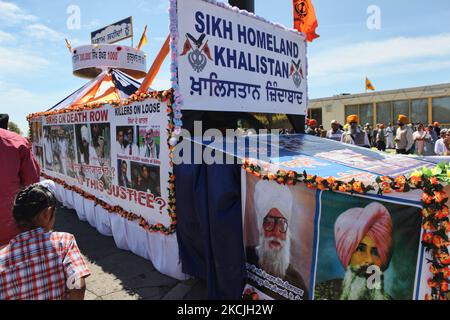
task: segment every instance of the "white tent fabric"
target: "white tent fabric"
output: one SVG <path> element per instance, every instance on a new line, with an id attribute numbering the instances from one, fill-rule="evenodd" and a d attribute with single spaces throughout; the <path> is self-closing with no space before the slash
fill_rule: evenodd
<path id="1" fill-rule="evenodd" d="M 72 191 L 64 189 L 62 185 L 56 184 L 56 197 L 65 207 L 75 210 L 80 220 L 88 222 L 92 227 L 96 228 L 98 232 L 106 236 L 112 236 L 118 248 L 129 251 L 150 261 L 159 272 L 179 280 L 186 280 L 190 277 L 182 272 L 181 263 L 178 252 L 178 244 L 176 234 L 168 235 L 164 235 L 157 233 L 152 233 L 145 230 L 135 221 L 129 221 L 116 214 L 110 214 L 100 206 L 96 206 L 94 200 L 85 199 L 80 195 Z"/>
<path id="2" fill-rule="evenodd" d="M 90 81 L 86 84 L 59 102 L 54 106 L 48 110 L 58 110 L 67 108 L 84 96 L 95 86 L 103 79 L 108 72 L 111 72 L 113 82 L 115 86 L 117 92 L 122 100 L 127 98 L 138 90 L 140 86 L 140 82 L 117 69 L 113 69 L 110 71 L 104 71 L 94 79 Z"/>

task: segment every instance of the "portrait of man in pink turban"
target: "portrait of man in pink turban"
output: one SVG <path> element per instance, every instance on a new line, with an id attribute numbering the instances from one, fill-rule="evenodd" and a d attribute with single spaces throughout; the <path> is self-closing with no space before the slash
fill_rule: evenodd
<path id="1" fill-rule="evenodd" d="M 363 208 L 352 208 L 339 215 L 334 226 L 334 236 L 336 253 L 345 271 L 345 279 L 335 279 L 316 285 L 316 298 L 325 299 L 354 300 L 386 300 L 391 298 L 384 290 L 383 274 L 389 266 L 392 253 L 393 225 L 391 215 L 383 205 L 377 202 L 373 202 Z M 369 278 L 377 272 L 378 283 L 374 284 Z"/>

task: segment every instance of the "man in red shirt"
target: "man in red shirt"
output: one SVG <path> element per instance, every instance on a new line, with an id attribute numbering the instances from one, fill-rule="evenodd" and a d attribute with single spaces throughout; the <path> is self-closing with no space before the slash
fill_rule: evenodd
<path id="1" fill-rule="evenodd" d="M 28 146 L 28 140 L 15 133 L 7 130 L 9 117 L 3 114 L 0 117 L 0 247 L 6 244 L 15 236 L 20 233 L 13 218 L 12 209 L 15 196 L 21 189 L 31 184 L 38 182 L 40 177 L 40 168 L 34 156 Z"/>

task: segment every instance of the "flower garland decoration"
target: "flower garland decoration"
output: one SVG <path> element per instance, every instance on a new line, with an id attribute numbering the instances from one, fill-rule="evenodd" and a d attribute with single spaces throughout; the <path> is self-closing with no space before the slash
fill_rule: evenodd
<path id="1" fill-rule="evenodd" d="M 421 241 L 426 251 L 430 253 L 431 259 L 427 259 L 432 277 L 428 279 L 428 285 L 432 292 L 425 295 L 425 300 L 448 300 L 450 296 L 449 286 L 450 280 L 450 255 L 449 250 L 450 242 L 449 238 L 450 230 L 449 208 L 447 204 L 448 198 L 443 185 L 450 182 L 450 164 L 443 163 L 432 169 L 426 168 L 413 172 L 410 177 L 400 176 L 394 178 L 386 176 L 377 177 L 371 185 L 353 179 L 347 182 L 338 180 L 333 177 L 326 178 L 309 174 L 305 171 L 298 173 L 294 171 L 279 170 L 275 173 L 260 167 L 257 162 L 244 158 L 242 167 L 246 172 L 264 180 L 273 181 L 283 185 L 295 185 L 303 182 L 308 188 L 354 194 L 365 194 L 371 191 L 376 191 L 378 195 L 394 192 L 402 193 L 420 189 L 423 193 L 421 199 L 422 207 L 422 220 L 423 236 Z"/>
<path id="2" fill-rule="evenodd" d="M 248 288 L 244 291 L 243 296 L 243 300 L 250 300 L 255 301 L 260 300 L 260 298 L 257 292 L 252 288 Z"/>
<path id="3" fill-rule="evenodd" d="M 181 132 L 182 122 L 182 115 L 181 111 L 183 104 L 183 100 L 182 96 L 180 92 L 178 81 L 178 52 L 177 45 L 178 47 L 179 36 L 177 18 L 177 0 L 169 0 L 169 17 L 170 21 L 169 25 L 170 37 L 170 42 L 169 44 L 171 52 L 171 59 L 170 70 L 171 76 L 172 88 L 174 92 L 174 96 L 172 110 L 173 108 L 173 120 L 174 128 L 172 137 L 177 139 Z"/>
<path id="4" fill-rule="evenodd" d="M 103 208 L 109 213 L 115 213 L 125 219 L 129 221 L 138 221 L 139 225 L 146 230 L 150 232 L 157 232 L 166 235 L 173 234 L 176 228 L 176 221 L 175 217 L 171 216 L 172 220 L 170 225 L 168 228 L 161 224 L 150 224 L 141 216 L 131 212 L 125 210 L 119 206 L 113 206 L 104 201 L 99 199 L 95 196 L 85 191 L 79 187 L 67 184 L 64 180 L 52 177 L 44 173 L 40 174 L 45 178 L 53 181 L 61 185 L 66 189 L 74 192 L 82 196 L 83 198 L 94 201 L 96 206 L 99 205 Z"/>
<path id="5" fill-rule="evenodd" d="M 32 153 L 33 151 L 32 145 L 34 141 L 33 140 L 32 129 L 32 125 L 30 121 L 28 121 L 28 135 L 26 139 L 27 139 L 28 143 L 28 148 Z"/>

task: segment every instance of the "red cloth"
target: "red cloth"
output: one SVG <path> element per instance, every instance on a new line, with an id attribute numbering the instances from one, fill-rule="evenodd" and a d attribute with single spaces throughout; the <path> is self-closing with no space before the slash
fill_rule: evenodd
<path id="1" fill-rule="evenodd" d="M 73 235 L 67 233 L 53 232 L 45 232 L 43 228 L 39 228 L 22 233 L 11 240 L 8 246 L 0 250 L 0 300 L 63 300 L 67 298 L 67 282 L 72 283 L 90 275 L 90 271 L 82 257 Z"/>
<path id="2" fill-rule="evenodd" d="M 34 156 L 28 146 L 28 141 L 16 133 L 2 129 L 0 129 L 0 246 L 7 243 L 15 236 L 19 233 L 12 214 L 12 208 L 15 197 L 20 190 L 24 187 L 34 183 L 39 182 L 40 176 L 40 168 Z"/>

